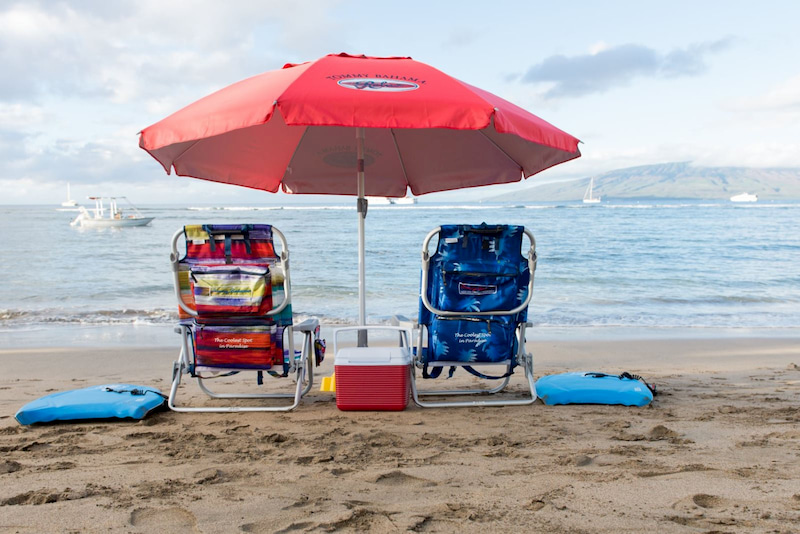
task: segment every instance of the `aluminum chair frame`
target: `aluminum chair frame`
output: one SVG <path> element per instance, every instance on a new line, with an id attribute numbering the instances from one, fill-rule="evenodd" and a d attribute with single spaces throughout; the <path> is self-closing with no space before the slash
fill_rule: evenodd
<path id="1" fill-rule="evenodd" d="M 192 327 L 188 324 L 180 324 L 174 330 L 181 335 L 181 348 L 179 356 L 173 365 L 172 382 L 168 399 L 169 409 L 179 412 L 267 412 L 290 411 L 298 406 L 303 396 L 313 388 L 314 345 L 313 334 L 319 324 L 318 319 L 308 319 L 296 325 L 289 325 L 285 327 L 283 338 L 285 344 L 284 348 L 291 356 L 289 360 L 289 371 L 295 383 L 294 393 L 215 393 L 203 381 L 210 379 L 196 372 L 194 374 L 202 391 L 212 398 L 219 399 L 289 399 L 291 404 L 274 406 L 179 406 L 176 401 L 182 375 L 192 374 Z M 285 277 L 284 284 L 284 299 L 264 315 L 271 316 L 280 313 L 291 303 L 291 285 L 289 265 L 289 250 L 284 234 L 273 226 L 271 228 L 273 236 L 278 238 L 281 245 L 281 252 L 276 263 L 283 271 Z M 185 227 L 174 233 L 171 243 L 170 261 L 172 266 L 175 295 L 181 309 L 193 318 L 198 316 L 198 312 L 186 306 L 181 297 L 180 288 L 180 254 L 177 247 L 181 237 L 185 235 Z M 296 359 L 294 348 L 294 333 L 303 333 L 303 344 L 300 357 Z M 218 372 L 251 372 L 259 370 L 232 368 L 228 369 L 221 367 Z"/>
<path id="2" fill-rule="evenodd" d="M 533 404 L 537 399 L 534 376 L 534 363 L 533 354 L 525 351 L 525 330 L 533 324 L 529 322 L 524 322 L 517 325 L 515 334 L 518 347 L 516 357 L 519 366 L 523 368 L 531 396 L 521 399 L 506 399 L 450 401 L 426 401 L 422 397 L 445 396 L 464 396 L 473 395 L 488 396 L 502 392 L 510 382 L 510 375 L 500 379 L 500 384 L 489 388 L 433 390 L 421 390 L 416 384 L 416 369 L 424 366 L 422 359 L 426 326 L 418 325 L 417 342 L 411 376 L 412 398 L 417 405 L 424 408 L 523 405 Z M 431 256 L 428 249 L 431 239 L 440 233 L 442 228 L 438 227 L 427 234 L 422 244 L 422 271 L 420 289 L 420 298 L 424 307 L 435 315 L 455 317 L 460 316 L 469 316 L 514 315 L 526 309 L 532 299 L 534 280 L 534 275 L 537 263 L 535 235 L 525 227 L 523 231 L 530 241 L 527 259 L 530 275 L 526 297 L 522 303 L 513 309 L 484 312 L 471 312 L 467 313 L 436 309 L 430 302 L 427 292 L 428 284 L 428 272 Z M 438 362 L 428 363 L 429 366 L 454 367 L 469 367 L 505 365 L 505 373 L 510 372 L 512 359 L 501 362 Z"/>

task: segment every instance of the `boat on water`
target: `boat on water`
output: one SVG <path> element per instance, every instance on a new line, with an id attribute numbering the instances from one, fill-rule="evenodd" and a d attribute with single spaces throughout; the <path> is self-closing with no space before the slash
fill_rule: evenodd
<path id="1" fill-rule="evenodd" d="M 78 203 L 73 199 L 72 199 L 70 191 L 70 185 L 68 182 L 67 187 L 67 199 L 61 203 L 62 208 L 63 207 L 72 208 L 78 207 Z"/>
<path id="2" fill-rule="evenodd" d="M 743 193 L 729 197 L 731 202 L 754 202 L 758 201 L 758 197 L 756 194 L 744 193 Z"/>
<path id="3" fill-rule="evenodd" d="M 583 199 L 583 203 L 590 204 L 595 204 L 601 202 L 601 197 L 594 197 L 593 195 L 594 177 L 592 177 L 586 190 Z"/>
<path id="4" fill-rule="evenodd" d="M 412 205 L 417 204 L 417 197 L 405 197 L 396 198 L 386 197 L 367 197 L 369 204 L 374 206 L 385 205 Z"/>
<path id="5" fill-rule="evenodd" d="M 144 226 L 149 224 L 155 217 L 146 217 L 141 214 L 137 208 L 124 197 L 87 197 L 95 202 L 95 208 L 89 210 L 82 206 L 79 206 L 80 213 L 70 224 L 75 226 L 101 228 L 110 227 L 125 227 Z M 119 207 L 118 200 L 123 200 L 127 202 L 126 210 L 131 210 L 132 213 L 127 214 Z"/>

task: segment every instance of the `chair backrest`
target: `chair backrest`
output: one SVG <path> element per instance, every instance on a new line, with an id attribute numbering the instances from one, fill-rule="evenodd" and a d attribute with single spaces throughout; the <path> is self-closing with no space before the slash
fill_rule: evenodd
<path id="1" fill-rule="evenodd" d="M 194 317 L 196 313 L 206 317 L 227 315 L 232 316 L 271 315 L 280 324 L 292 324 L 291 296 L 286 286 L 288 270 L 285 259 L 276 253 L 272 235 L 279 235 L 282 242 L 282 255 L 288 258 L 285 241 L 277 229 L 265 224 L 215 225 L 188 225 L 176 235 L 176 239 L 184 236 L 186 249 L 182 257 L 176 258 L 180 296 L 179 315 L 183 319 Z M 219 280 L 226 278 L 231 282 L 234 290 L 237 276 L 242 285 L 247 285 L 248 274 L 263 276 L 263 269 L 268 269 L 268 282 L 263 288 L 266 298 L 255 310 L 242 308 L 239 312 L 234 308 L 226 310 L 221 306 L 216 311 L 210 306 L 203 306 L 202 302 L 213 304 L 213 296 L 202 289 L 215 284 L 215 277 Z M 285 301 L 286 305 L 279 313 L 271 313 Z"/>
<path id="2" fill-rule="evenodd" d="M 519 323 L 526 321 L 530 287 L 530 260 L 522 255 L 523 236 L 526 232 L 523 226 L 484 225 L 446 225 L 438 228 L 438 244 L 435 252 L 423 266 L 419 321 L 428 331 L 428 361 L 477 362 L 495 362 L 513 359 L 517 348 L 515 329 Z"/>
<path id="3" fill-rule="evenodd" d="M 172 257 L 180 318 L 193 324 L 196 364 L 206 367 L 244 368 L 265 368 L 284 363 L 283 330 L 292 324 L 291 298 L 288 265 L 288 250 L 283 235 L 270 225 L 258 224 L 219 225 L 207 224 L 186 226 L 174 236 Z M 181 257 L 177 251 L 177 245 L 182 235 L 187 249 Z M 278 236 L 281 242 L 281 255 L 276 254 L 273 237 Z"/>

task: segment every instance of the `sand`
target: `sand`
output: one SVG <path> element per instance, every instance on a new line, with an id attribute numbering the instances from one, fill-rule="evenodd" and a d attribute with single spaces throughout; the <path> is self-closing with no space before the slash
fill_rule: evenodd
<path id="1" fill-rule="evenodd" d="M 660 393 L 649 407 L 532 405 L 523 407 L 424 409 L 411 406 L 404 412 L 340 412 L 332 394 L 313 389 L 294 412 L 285 413 L 195 414 L 158 412 L 139 422 L 97 422 L 20 426 L 12 416 L 21 405 L 47 393 L 114 382 L 128 382 L 168 389 L 174 348 L 122 349 L 118 348 L 2 350 L 0 358 L 0 532 L 443 532 L 800 532 L 800 339 L 743 339 L 729 338 L 531 343 L 536 359 L 536 375 L 585 370 L 639 373 L 658 385 Z M 187 401 L 208 402 L 192 383 L 184 385 Z M 332 372 L 331 353 L 317 376 Z M 515 376 L 510 389 L 522 392 L 522 376 Z"/>

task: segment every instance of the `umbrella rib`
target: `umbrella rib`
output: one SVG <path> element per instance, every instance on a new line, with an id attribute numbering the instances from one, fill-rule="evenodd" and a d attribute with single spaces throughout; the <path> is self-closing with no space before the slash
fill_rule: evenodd
<path id="1" fill-rule="evenodd" d="M 306 126 L 304 130 L 302 135 L 296 144 L 291 156 L 288 161 L 284 175 L 281 181 L 284 185 L 284 190 L 286 189 L 285 184 L 285 180 L 287 173 L 291 173 L 290 168 L 291 170 L 293 160 L 304 140 L 309 131 L 310 127 Z"/>
<path id="2" fill-rule="evenodd" d="M 172 160 L 172 167 L 175 168 L 175 162 L 176 162 L 201 141 L 205 139 L 196 139 L 176 156 Z M 177 174 L 177 169 L 176 172 Z"/>
<path id="3" fill-rule="evenodd" d="M 523 174 L 525 169 L 517 163 L 515 159 L 508 154 L 505 150 L 496 143 L 482 130 L 476 130 L 486 139 L 499 151 L 507 157 L 511 163 L 516 164 L 520 169 Z M 492 122 L 493 124 L 493 119 Z"/>
<path id="4" fill-rule="evenodd" d="M 411 185 L 410 184 L 406 170 L 403 160 L 402 155 L 398 146 L 395 134 L 395 129 L 390 127 L 390 132 L 392 139 L 394 145 L 404 178 L 406 180 L 407 188 Z"/>

